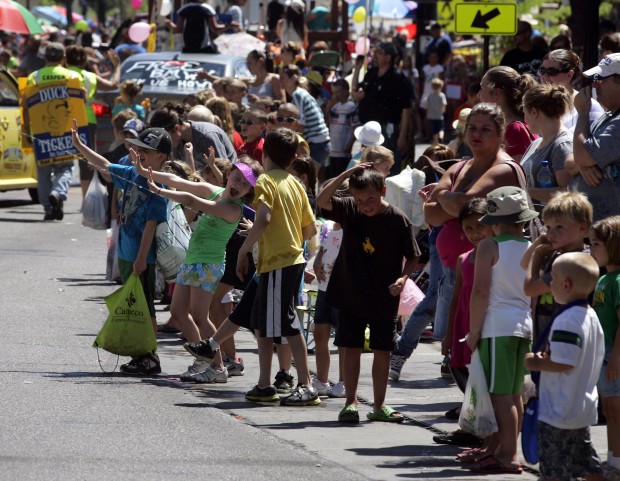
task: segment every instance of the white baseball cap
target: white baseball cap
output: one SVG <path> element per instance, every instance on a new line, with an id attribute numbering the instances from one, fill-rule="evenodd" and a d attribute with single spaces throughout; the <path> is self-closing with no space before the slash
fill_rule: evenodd
<path id="1" fill-rule="evenodd" d="M 609 77 L 613 75 L 620 75 L 620 53 L 612 53 L 603 58 L 597 66 L 583 72 L 584 77 L 595 77 L 594 80 L 598 80 L 603 79 Z"/>
<path id="2" fill-rule="evenodd" d="M 370 121 L 361 126 L 356 128 L 354 132 L 355 138 L 361 142 L 365 146 L 382 145 L 385 139 L 381 132 L 381 126 L 378 122 L 374 121 Z"/>

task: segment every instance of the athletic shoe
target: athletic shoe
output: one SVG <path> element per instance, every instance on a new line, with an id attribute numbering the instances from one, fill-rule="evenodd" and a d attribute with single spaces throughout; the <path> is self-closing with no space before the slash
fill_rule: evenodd
<path id="1" fill-rule="evenodd" d="M 202 361 L 195 359 L 192 365 L 189 366 L 187 371 L 180 375 L 180 379 L 183 381 L 193 381 L 192 375 L 199 373 L 205 370 L 209 366 L 209 362 Z"/>
<path id="2" fill-rule="evenodd" d="M 62 220 L 64 216 L 63 207 L 63 202 L 59 194 L 55 192 L 53 192 L 49 195 L 48 200 L 52 208 L 52 212 L 51 212 L 55 219 Z"/>
<path id="3" fill-rule="evenodd" d="M 327 392 L 328 397 L 335 398 L 345 398 L 346 396 L 346 391 L 345 387 L 344 382 L 340 381 L 329 389 Z"/>
<path id="4" fill-rule="evenodd" d="M 329 391 L 331 387 L 329 383 L 330 382 L 326 383 L 321 382 L 318 378 L 315 377 L 312 381 L 312 388 L 317 391 L 318 395 L 321 396 L 327 396 L 328 392 Z"/>
<path id="5" fill-rule="evenodd" d="M 54 214 L 50 213 L 46 213 L 44 216 L 43 221 L 52 221 L 56 220 L 56 218 Z"/>
<path id="6" fill-rule="evenodd" d="M 407 359 L 407 358 L 399 354 L 392 352 L 390 359 L 390 366 L 389 377 L 394 381 L 398 381 L 400 377 L 401 370 Z"/>
<path id="7" fill-rule="evenodd" d="M 288 396 L 280 400 L 280 405 L 285 406 L 306 406 L 317 405 L 321 403 L 318 392 L 312 388 L 302 384 L 298 384 L 294 391 Z"/>
<path id="8" fill-rule="evenodd" d="M 159 359 L 157 354 L 149 354 L 141 356 L 135 357 L 128 363 L 121 365 L 120 370 L 123 374 L 142 375 L 152 375 L 161 373 L 161 368 Z"/>
<path id="9" fill-rule="evenodd" d="M 228 377 L 237 376 L 244 376 L 244 364 L 242 358 L 237 358 L 236 360 L 227 356 L 226 355 L 223 361 L 225 365 L 228 372 Z"/>
<path id="10" fill-rule="evenodd" d="M 448 358 L 447 355 L 444 359 L 441 364 L 440 373 L 442 378 L 447 380 L 454 381 L 454 379 L 451 371 L 449 365 Z"/>
<path id="11" fill-rule="evenodd" d="M 228 379 L 228 374 L 226 368 L 220 370 L 213 366 L 209 366 L 206 370 L 192 375 L 191 380 L 196 383 L 227 383 Z"/>
<path id="12" fill-rule="evenodd" d="M 431 323 L 427 325 L 427 326 L 420 336 L 420 341 L 431 342 L 435 341 L 434 340 L 434 333 L 433 331 L 434 327 L 432 323 Z"/>
<path id="13" fill-rule="evenodd" d="M 262 402 L 275 402 L 281 400 L 277 394 L 276 388 L 272 385 L 264 388 L 260 388 L 257 384 L 251 390 L 246 393 L 245 398 L 251 401 Z"/>
<path id="14" fill-rule="evenodd" d="M 278 393 L 289 393 L 293 390 L 293 385 L 294 377 L 282 370 L 281 370 L 276 373 L 275 380 L 273 385 L 276 389 Z"/>
<path id="15" fill-rule="evenodd" d="M 183 345 L 184 348 L 197 359 L 208 362 L 213 362 L 214 352 L 212 348 L 211 348 L 209 340 L 203 340 L 197 343 L 188 342 Z"/>

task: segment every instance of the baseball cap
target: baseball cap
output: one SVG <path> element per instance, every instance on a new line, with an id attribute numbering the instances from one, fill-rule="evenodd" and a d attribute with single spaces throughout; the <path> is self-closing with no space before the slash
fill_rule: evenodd
<path id="1" fill-rule="evenodd" d="M 139 137 L 139 135 L 146 127 L 145 123 L 137 118 L 126 121 L 122 128 L 121 133 L 131 133 L 135 138 Z"/>
<path id="2" fill-rule="evenodd" d="M 172 149 L 172 141 L 170 136 L 166 130 L 162 128 L 149 128 L 140 133 L 138 139 L 127 139 L 127 142 L 142 148 L 157 151 L 170 156 Z"/>
<path id="3" fill-rule="evenodd" d="M 320 87 L 323 83 L 323 78 L 322 76 L 319 72 L 312 70 L 303 75 L 310 81 Z"/>
<path id="4" fill-rule="evenodd" d="M 594 77 L 594 80 L 604 79 L 613 75 L 620 75 L 620 53 L 612 53 L 603 58 L 597 66 L 583 72 L 584 77 Z"/>
<path id="5" fill-rule="evenodd" d="M 59 61 L 63 59 L 65 55 L 65 47 L 61 43 L 57 42 L 51 42 L 46 46 L 45 51 L 45 59 L 51 61 Z"/>
<path id="6" fill-rule="evenodd" d="M 485 225 L 508 224 L 515 224 L 531 220 L 538 216 L 537 212 L 529 208 L 526 192 L 517 187 L 509 186 L 504 186 L 496 189 L 487 194 L 487 214 L 480 218 L 479 222 Z"/>
<path id="7" fill-rule="evenodd" d="M 233 162 L 233 167 L 237 168 L 243 175 L 250 185 L 253 187 L 256 185 L 257 177 L 253 170 L 249 165 L 242 162 Z"/>
<path id="8" fill-rule="evenodd" d="M 398 54 L 398 50 L 395 44 L 391 42 L 382 42 L 376 46 L 376 49 L 378 49 L 382 50 L 385 54 L 390 55 L 395 58 Z"/>

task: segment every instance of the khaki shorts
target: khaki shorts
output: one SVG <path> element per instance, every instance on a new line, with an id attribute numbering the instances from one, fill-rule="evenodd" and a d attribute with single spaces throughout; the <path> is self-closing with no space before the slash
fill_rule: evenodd
<path id="1" fill-rule="evenodd" d="M 493 394 L 516 395 L 520 393 L 523 383 L 525 374 L 524 357 L 531 349 L 531 340 L 512 336 L 484 338 L 480 341 L 478 348 L 485 373 L 489 392 Z"/>

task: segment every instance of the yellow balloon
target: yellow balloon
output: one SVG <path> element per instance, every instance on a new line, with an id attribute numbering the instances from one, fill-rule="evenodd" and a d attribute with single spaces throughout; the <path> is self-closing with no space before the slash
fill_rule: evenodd
<path id="1" fill-rule="evenodd" d="M 355 23 L 363 23 L 366 17 L 366 11 L 365 7 L 361 6 L 354 10 L 354 12 L 352 18 Z"/>

